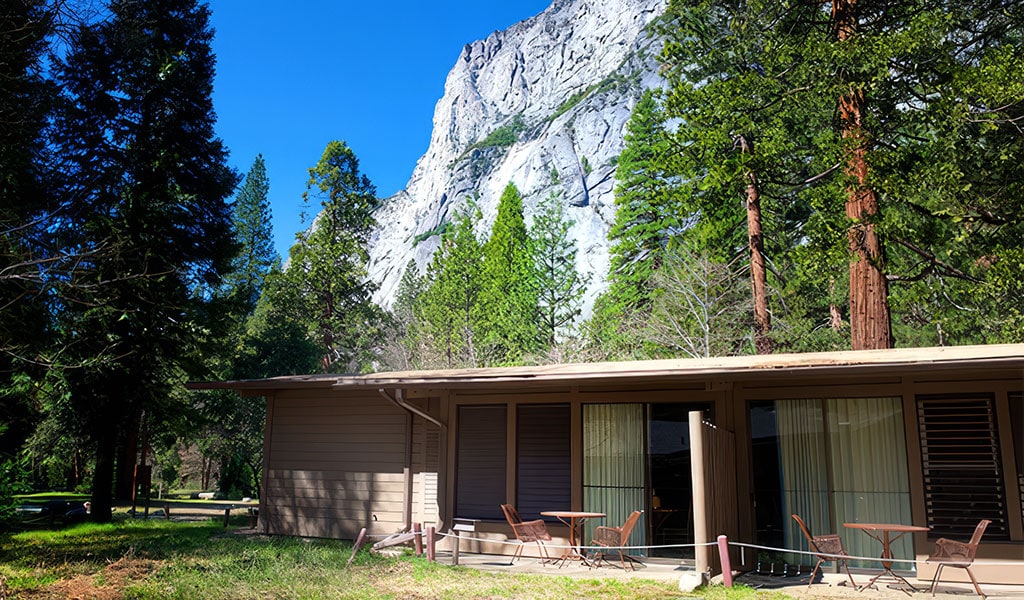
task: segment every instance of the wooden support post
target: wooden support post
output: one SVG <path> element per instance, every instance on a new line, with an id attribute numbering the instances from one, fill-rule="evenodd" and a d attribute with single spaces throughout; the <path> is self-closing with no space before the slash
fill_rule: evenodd
<path id="1" fill-rule="evenodd" d="M 422 556 L 423 552 L 423 548 L 422 523 L 414 523 L 413 526 L 415 554 L 415 556 Z"/>
<path id="2" fill-rule="evenodd" d="M 726 535 L 719 535 L 717 539 L 723 577 L 723 582 L 726 587 L 732 587 L 733 583 L 730 557 L 728 547 L 728 540 Z"/>
<path id="3" fill-rule="evenodd" d="M 428 561 L 432 562 L 436 561 L 436 550 L 435 546 L 436 542 L 436 530 L 434 526 L 428 526 L 426 532 L 426 542 L 427 546 L 426 551 Z"/>
<path id="4" fill-rule="evenodd" d="M 231 507 L 227 507 L 224 511 L 223 527 L 228 527 Z"/>
<path id="5" fill-rule="evenodd" d="M 689 422 L 691 474 L 693 485 L 692 498 L 693 508 L 695 555 L 696 571 L 705 577 L 710 567 L 710 551 L 708 547 L 707 515 L 705 499 L 705 488 L 706 482 L 704 468 L 702 414 L 699 410 L 688 412 Z"/>
<path id="6" fill-rule="evenodd" d="M 455 518 L 453 526 L 451 530 L 455 535 L 453 551 L 453 565 L 458 565 L 459 554 L 460 532 L 465 531 L 471 533 L 475 533 L 479 520 L 464 518 Z"/>
<path id="7" fill-rule="evenodd" d="M 346 564 L 346 567 L 351 564 L 356 554 L 361 547 L 365 542 L 367 529 L 366 531 L 366 527 L 362 528 L 357 537 L 354 544 L 352 553 Z"/>
<path id="8" fill-rule="evenodd" d="M 166 502 L 163 506 L 165 520 L 170 520 L 170 504 Z"/>

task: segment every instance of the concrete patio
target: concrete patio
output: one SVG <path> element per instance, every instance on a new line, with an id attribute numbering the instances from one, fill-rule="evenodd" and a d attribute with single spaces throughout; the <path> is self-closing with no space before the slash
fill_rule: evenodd
<path id="1" fill-rule="evenodd" d="M 696 576 L 693 562 L 664 558 L 643 558 L 634 571 L 623 570 L 616 561 L 597 568 L 591 568 L 577 561 L 571 561 L 562 566 L 546 563 L 536 558 L 529 557 L 519 558 L 513 564 L 508 556 L 468 553 L 463 551 L 459 558 L 460 566 L 498 573 L 547 575 L 576 578 L 645 579 L 679 584 L 681 577 L 691 582 Z M 870 588 L 860 591 L 850 586 L 845 574 L 828 572 L 817 577 L 815 583 L 808 588 L 808 575 L 786 576 L 761 575 L 754 572 L 735 574 L 734 583 L 758 589 L 779 591 L 795 598 L 835 598 L 900 600 L 910 598 L 922 600 L 932 598 L 929 592 L 930 582 L 907 577 L 918 591 L 909 593 L 888 584 L 880 583 Z M 969 583 L 939 581 L 935 596 L 936 600 L 965 600 L 978 597 Z M 1024 600 L 1024 585 L 981 584 L 987 598 Z M 450 565 L 453 559 L 450 552 L 438 551 L 437 562 Z M 859 583 L 869 580 L 871 574 L 854 572 L 854 578 Z M 721 575 L 712 579 L 712 584 L 722 584 Z"/>

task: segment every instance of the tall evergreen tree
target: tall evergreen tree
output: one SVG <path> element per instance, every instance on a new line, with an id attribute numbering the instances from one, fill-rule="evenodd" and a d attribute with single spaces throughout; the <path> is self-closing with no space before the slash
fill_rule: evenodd
<path id="1" fill-rule="evenodd" d="M 55 196 L 47 184 L 50 179 L 46 124 L 51 112 L 54 90 L 42 76 L 42 59 L 51 22 L 46 3 L 38 0 L 7 2 L 0 12 L 0 391 L 0 469 L 6 456 L 13 455 L 31 432 L 36 416 L 33 386 L 28 382 L 43 375 L 45 367 L 32 364 L 44 361 L 52 338 L 44 288 L 54 255 L 46 250 L 51 247 L 49 221 L 44 217 L 56 210 Z"/>
<path id="2" fill-rule="evenodd" d="M 637 308 L 645 304 L 651 278 L 661 262 L 668 239 L 681 225 L 666 166 L 667 138 L 663 127 L 665 118 L 659 105 L 654 90 L 646 90 L 634 108 L 624 138 L 625 146 L 616 167 L 615 220 L 609 231 L 609 237 L 612 241 L 608 297 L 612 305 Z"/>
<path id="3" fill-rule="evenodd" d="M 632 355 L 632 349 L 643 342 L 622 328 L 633 313 L 647 311 L 650 304 L 650 281 L 661 263 L 668 240 L 682 226 L 675 193 L 676 180 L 667 163 L 668 140 L 664 127 L 664 118 L 655 90 L 646 90 L 638 101 L 627 124 L 624 148 L 617 165 L 615 195 L 616 215 L 608 235 L 611 242 L 608 288 L 596 301 L 593 315 L 588 325 L 593 343 L 608 352 L 610 357 Z"/>
<path id="4" fill-rule="evenodd" d="M 421 347 L 423 341 L 420 322 L 421 300 L 426 288 L 426 277 L 420 273 L 415 261 L 411 259 L 407 264 L 397 289 L 392 310 L 392 323 L 393 331 L 389 338 L 385 360 L 390 368 L 398 370 L 410 370 L 422 364 L 421 358 L 423 353 Z"/>
<path id="5" fill-rule="evenodd" d="M 523 214 L 522 197 L 514 184 L 509 182 L 499 200 L 497 215 L 489 238 L 483 247 L 482 284 L 478 309 L 482 335 L 483 353 L 488 364 L 520 364 L 524 358 L 539 348 L 540 336 L 536 310 L 537 304 L 536 274 L 531 251 L 530 240 Z"/>
<path id="6" fill-rule="evenodd" d="M 223 336 L 221 347 L 214 355 L 206 357 L 206 361 L 221 379 L 235 379 L 268 376 L 262 366 L 270 367 L 278 351 L 266 349 L 256 361 L 250 353 L 261 340 L 251 334 L 250 324 L 271 271 L 280 261 L 273 247 L 273 233 L 269 200 L 269 183 L 263 156 L 258 154 L 234 199 L 232 218 L 233 231 L 240 250 L 225 278 L 221 293 L 228 303 L 230 331 Z M 219 466 L 218 490 L 230 497 L 254 496 L 257 492 L 260 478 L 265 406 L 262 401 L 242 397 L 235 391 L 222 390 L 213 392 L 194 392 L 193 402 L 202 418 L 202 426 L 192 429 L 187 435 L 211 463 Z M 283 337 L 275 341 L 282 346 L 289 346 L 288 341 Z"/>
<path id="7" fill-rule="evenodd" d="M 668 111 L 684 118 L 682 148 L 726 148 L 735 133 L 751 134 L 755 151 L 728 162 L 711 153 L 698 162 L 709 190 L 724 189 L 723 181 L 741 185 L 745 171 L 757 173 L 768 216 L 783 225 L 791 206 L 800 232 L 783 234 L 799 245 L 785 257 L 776 253 L 783 293 L 795 298 L 835 298 L 826 288 L 848 281 L 853 348 L 890 346 L 896 330 L 909 343 L 963 343 L 985 339 L 992 319 L 976 319 L 990 299 L 986 281 L 997 273 L 991 258 L 1013 255 L 1020 243 L 1003 236 L 1018 234 L 1021 224 L 1019 205 L 1001 200 L 1018 187 L 1022 136 L 1012 124 L 1022 111 L 1021 79 L 1008 74 L 1022 70 L 1014 51 L 1022 37 L 1021 6 L 1000 3 L 920 0 L 897 5 L 873 0 L 840 2 L 823 11 L 819 5 L 739 0 L 714 3 L 689 0 L 673 0 L 668 11 L 671 38 L 664 56 L 672 90 Z M 839 324 L 833 302 L 820 302 L 815 324 Z M 839 261 L 847 265 L 847 275 L 835 274 Z M 694 40 L 711 40 L 695 50 Z M 889 310 L 897 309 L 890 328 Z"/>
<path id="8" fill-rule="evenodd" d="M 265 279 L 278 258 L 273 246 L 272 215 L 268 196 L 269 186 L 264 157 L 258 154 L 244 180 L 242 186 L 235 197 L 233 224 L 236 237 L 241 249 L 233 265 L 232 271 L 226 279 L 226 283 L 232 295 L 240 301 L 247 312 L 254 309 L 262 291 Z"/>
<path id="9" fill-rule="evenodd" d="M 367 177 L 359 172 L 358 158 L 344 142 L 332 141 L 327 146 L 319 162 L 311 169 L 305 199 L 318 198 L 322 209 L 307 232 L 301 233 L 291 251 L 289 264 L 285 274 L 296 294 L 294 308 L 302 320 L 308 324 L 310 334 L 320 345 L 323 353 L 322 368 L 325 372 L 340 369 L 348 371 L 360 370 L 368 365 L 381 327 L 382 314 L 369 298 L 376 287 L 367 277 L 369 235 L 375 223 L 373 212 L 379 204 L 375 188 Z"/>
<path id="10" fill-rule="evenodd" d="M 76 223 L 74 247 L 105 251 L 104 260 L 83 260 L 69 276 L 90 284 L 61 299 L 62 327 L 71 337 L 67 354 L 86 366 L 67 373 L 71 406 L 96 445 L 92 508 L 95 520 L 110 520 L 115 457 L 121 447 L 120 471 L 130 473 L 135 461 L 136 437 L 144 414 L 153 424 L 171 420 L 183 410 L 170 390 L 180 384 L 186 370 L 196 373 L 197 348 L 204 342 L 203 330 L 215 337 L 218 324 L 211 321 L 209 288 L 219 285 L 234 253 L 227 199 L 238 181 L 226 162 L 226 151 L 213 132 L 215 118 L 211 99 L 214 68 L 208 7 L 193 0 L 161 0 L 154 2 L 113 1 L 108 20 L 93 26 L 83 26 L 74 33 L 66 61 L 60 66 L 58 79 L 65 89 L 69 108 L 58 121 L 61 135 L 58 146 L 70 172 L 68 191 L 76 209 L 65 216 Z"/>
<path id="11" fill-rule="evenodd" d="M 793 7 L 781 4 L 741 1 L 724 3 L 679 1 L 672 3 L 664 18 L 664 30 L 668 39 L 661 58 L 676 67 L 668 70 L 669 90 L 666 95 L 665 114 L 680 124 L 672 134 L 672 161 L 679 176 L 690 183 L 681 194 L 682 210 L 688 226 L 681 237 L 692 256 L 720 264 L 733 264 L 745 253 L 750 278 L 755 346 L 759 353 L 771 352 L 768 257 L 790 251 L 791 230 L 807 214 L 807 202 L 798 196 L 813 175 L 805 172 L 816 165 L 809 138 L 824 135 L 811 124 L 834 110 L 829 100 L 809 97 L 799 115 L 778 108 L 788 96 L 807 92 L 792 87 L 790 80 L 807 68 L 790 53 L 770 53 L 762 31 L 767 25 L 781 20 L 793 41 L 804 34 L 817 9 L 814 5 Z"/>
<path id="12" fill-rule="evenodd" d="M 481 278 L 483 255 L 482 247 L 475 233 L 475 225 L 479 219 L 479 212 L 472 203 L 465 212 L 457 213 L 442 235 L 440 246 L 433 256 L 427 271 L 427 287 L 422 296 L 420 313 L 425 335 L 429 337 L 431 344 L 441 356 L 426 366 L 459 367 L 467 366 L 471 367 L 480 366 L 477 348 L 479 333 L 479 312 L 478 305 L 482 287 Z"/>
<path id="13" fill-rule="evenodd" d="M 537 306 L 543 342 L 551 349 L 556 345 L 560 337 L 580 316 L 582 301 L 589 279 L 578 272 L 576 263 L 577 249 L 574 240 L 569 236 L 573 222 L 567 219 L 563 204 L 557 194 L 553 193 L 539 205 L 530 230 L 534 264 L 537 280 Z"/>

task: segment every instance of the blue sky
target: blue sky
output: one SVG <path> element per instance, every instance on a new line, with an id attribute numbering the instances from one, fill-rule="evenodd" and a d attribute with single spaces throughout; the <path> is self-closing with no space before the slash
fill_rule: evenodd
<path id="1" fill-rule="evenodd" d="M 346 141 L 359 158 L 361 171 L 377 186 L 379 196 L 388 197 L 404 187 L 418 159 L 428 148 L 434 106 L 443 93 L 444 80 L 465 45 L 543 11 L 551 0 L 519 0 L 511 2 L 455 0 L 410 1 L 301 0 L 295 3 L 210 0 L 216 37 L 213 45 L 218 61 L 213 100 L 218 117 L 217 132 L 231 152 L 230 163 L 244 175 L 259 152 L 267 163 L 276 247 L 283 259 L 302 225 L 299 214 L 309 170 L 332 138 Z"/>

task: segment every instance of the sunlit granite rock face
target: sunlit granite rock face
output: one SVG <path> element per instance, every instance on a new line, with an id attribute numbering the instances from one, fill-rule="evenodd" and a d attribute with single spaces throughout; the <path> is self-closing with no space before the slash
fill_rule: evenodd
<path id="1" fill-rule="evenodd" d="M 646 34 L 646 26 L 665 10 L 666 0 L 556 0 L 545 12 L 466 46 L 446 79 L 444 96 L 436 104 L 430 148 L 421 157 L 405 189 L 387 200 L 376 216 L 379 224 L 372 241 L 370 277 L 380 285 L 376 301 L 390 307 L 407 262 L 412 258 L 423 272 L 440 240 L 435 232 L 472 198 L 483 211 L 482 229 L 488 229 L 495 218 L 498 200 L 507 183 L 514 182 L 522 194 L 528 224 L 539 201 L 555 192 L 565 203 L 579 251 L 577 269 L 592 274 L 584 314 L 589 314 L 594 299 L 606 286 L 608 251 L 607 231 L 614 217 L 614 171 L 630 112 L 644 89 L 661 85 L 655 58 L 660 48 Z M 516 141 L 511 145 L 486 145 L 494 131 L 516 131 Z"/>

